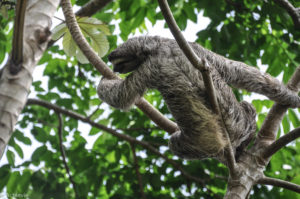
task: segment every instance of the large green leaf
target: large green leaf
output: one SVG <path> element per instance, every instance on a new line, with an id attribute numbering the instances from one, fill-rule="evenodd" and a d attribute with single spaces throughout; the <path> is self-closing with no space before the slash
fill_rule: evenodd
<path id="1" fill-rule="evenodd" d="M 91 46 L 97 53 L 101 58 L 108 52 L 109 48 L 109 44 L 106 35 L 109 35 L 110 33 L 108 26 L 103 23 L 99 20 L 95 18 L 79 17 L 77 20 L 79 26 L 85 37 L 87 37 L 87 41 L 91 44 Z M 66 54 L 71 57 L 76 55 L 77 60 L 81 63 L 85 64 L 89 62 L 78 47 L 67 28 L 65 23 L 57 25 L 53 30 L 52 40 L 56 40 L 63 37 L 63 48 Z"/>

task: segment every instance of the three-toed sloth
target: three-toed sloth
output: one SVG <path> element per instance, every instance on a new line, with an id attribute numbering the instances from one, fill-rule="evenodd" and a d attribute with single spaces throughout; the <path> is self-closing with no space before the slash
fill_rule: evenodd
<path id="1" fill-rule="evenodd" d="M 115 72 L 124 73 L 133 72 L 127 76 L 125 80 L 111 80 L 104 78 L 101 80 L 97 89 L 99 97 L 112 106 L 119 109 L 127 110 L 146 92 L 147 88 L 156 89 L 160 92 L 167 105 L 169 110 L 178 124 L 180 130 L 174 133 L 171 137 L 169 142 L 169 146 L 173 153 L 182 158 L 191 159 L 200 159 L 210 157 L 216 157 L 223 153 L 227 143 L 223 136 L 221 122 L 225 122 L 224 123 L 229 134 L 231 144 L 235 150 L 243 144 L 248 143 L 256 130 L 256 124 L 255 120 L 256 114 L 255 110 L 252 105 L 244 101 L 238 102 L 231 89 L 228 85 L 254 92 L 260 93 L 281 104 L 296 107 L 300 107 L 300 99 L 298 95 L 288 89 L 273 77 L 262 73 L 257 69 L 236 61 L 231 60 L 216 54 L 195 43 L 190 44 L 199 58 L 207 60 L 211 68 L 211 73 L 223 121 L 218 117 L 212 111 L 211 105 L 208 99 L 200 71 L 194 68 L 182 52 L 175 40 L 160 37 L 144 36 L 130 39 L 111 53 L 108 58 L 113 63 Z"/>

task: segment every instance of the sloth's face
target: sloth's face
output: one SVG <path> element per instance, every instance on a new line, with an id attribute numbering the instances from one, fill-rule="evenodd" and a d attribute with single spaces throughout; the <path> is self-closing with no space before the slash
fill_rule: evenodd
<path id="1" fill-rule="evenodd" d="M 137 56 L 124 52 L 120 52 L 120 50 L 118 47 L 117 49 L 113 51 L 109 54 L 108 59 L 113 65 L 114 66 L 113 70 L 114 72 L 123 73 L 127 73 L 132 71 L 136 69 L 141 63 L 141 62 Z"/>
<path id="2" fill-rule="evenodd" d="M 130 39 L 109 54 L 108 59 L 113 65 L 114 67 L 114 72 L 125 73 L 131 72 L 137 68 L 147 59 L 149 55 L 155 53 L 158 45 L 159 43 L 159 38 L 157 37 L 136 37 L 131 39 Z"/>

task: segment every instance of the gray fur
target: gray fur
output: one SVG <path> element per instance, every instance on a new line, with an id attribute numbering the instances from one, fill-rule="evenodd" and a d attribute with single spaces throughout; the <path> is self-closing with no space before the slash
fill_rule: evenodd
<path id="1" fill-rule="evenodd" d="M 156 89 L 160 92 L 177 123 L 181 130 L 172 135 L 169 144 L 171 150 L 177 155 L 183 158 L 192 159 L 200 159 L 210 157 L 216 157 L 223 153 L 224 148 L 227 144 L 223 136 L 219 118 L 212 113 L 210 104 L 205 93 L 205 88 L 202 79 L 201 73 L 191 65 L 178 46 L 175 40 L 158 37 L 151 37 L 139 37 L 130 39 L 110 54 L 109 59 L 114 65 L 114 71 L 124 73 L 134 71 L 124 80 L 110 80 L 103 78 L 99 84 L 98 89 L 98 94 L 101 99 L 116 108 L 127 110 L 146 92 L 147 88 Z M 233 148 L 236 149 L 243 143 L 248 143 L 255 133 L 256 127 L 255 117 L 256 115 L 255 110 L 252 105 L 244 101 L 240 103 L 237 101 L 231 89 L 228 84 L 251 91 L 263 94 L 276 102 L 294 107 L 300 107 L 300 98 L 294 93 L 290 91 L 278 81 L 267 74 L 263 74 L 254 67 L 250 67 L 240 62 L 229 60 L 206 49 L 197 44 L 190 43 L 199 57 L 206 59 L 211 67 L 211 73 L 221 111 Z"/>

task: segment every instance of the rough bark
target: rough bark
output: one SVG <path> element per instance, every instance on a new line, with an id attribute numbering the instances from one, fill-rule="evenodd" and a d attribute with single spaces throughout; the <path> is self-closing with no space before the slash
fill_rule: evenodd
<path id="1" fill-rule="evenodd" d="M 10 62 L 7 63 L 3 70 L 0 80 L 0 156 L 1 158 L 12 134 L 19 115 L 21 112 L 26 102 L 30 87 L 33 79 L 32 74 L 35 67 L 47 46 L 48 40 L 49 30 L 51 26 L 51 20 L 59 4 L 59 0 L 28 0 L 24 27 L 23 48 L 23 62 L 20 70 L 17 74 L 13 75 L 9 72 L 10 65 L 9 67 Z"/>

